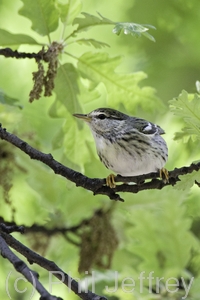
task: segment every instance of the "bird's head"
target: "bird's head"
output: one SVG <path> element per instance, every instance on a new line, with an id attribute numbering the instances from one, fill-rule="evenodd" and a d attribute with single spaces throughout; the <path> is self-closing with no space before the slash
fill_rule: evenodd
<path id="1" fill-rule="evenodd" d="M 118 111 L 113 109 L 107 108 L 99 108 L 95 110 L 94 110 L 88 114 L 74 114 L 74 116 L 83 120 L 87 122 L 91 129 L 93 131 L 98 134 L 102 135 L 108 133 L 108 132 L 111 134 L 116 132 L 122 129 L 124 125 L 124 123 L 129 117 L 129 116 Z"/>

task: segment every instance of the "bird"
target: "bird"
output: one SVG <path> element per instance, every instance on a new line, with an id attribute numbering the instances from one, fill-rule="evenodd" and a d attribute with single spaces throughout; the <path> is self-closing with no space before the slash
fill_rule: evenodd
<path id="1" fill-rule="evenodd" d="M 89 125 L 96 144 L 97 153 L 101 161 L 107 168 L 115 173 L 124 177 L 131 176 L 137 176 L 154 172 L 160 172 L 160 176 L 166 184 L 169 177 L 168 172 L 164 167 L 165 164 L 168 158 L 168 147 L 161 135 L 165 133 L 161 127 L 144 119 L 132 116 L 126 114 L 111 108 L 98 108 L 87 114 L 82 114 L 76 113 L 72 115 L 75 117 L 81 119 Z M 116 186 L 114 174 L 110 174 L 106 179 L 106 184 L 111 188 L 115 188 Z"/>

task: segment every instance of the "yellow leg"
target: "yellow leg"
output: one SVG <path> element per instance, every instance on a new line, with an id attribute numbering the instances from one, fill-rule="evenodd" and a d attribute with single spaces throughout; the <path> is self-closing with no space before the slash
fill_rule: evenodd
<path id="1" fill-rule="evenodd" d="M 161 169 L 160 170 L 160 176 L 162 179 L 164 183 L 170 182 L 169 181 L 169 174 L 167 170 L 168 169 L 163 168 Z"/>
<path id="2" fill-rule="evenodd" d="M 114 174 L 110 174 L 106 179 L 106 185 L 110 187 L 111 188 L 115 188 L 116 186 L 115 179 L 115 175 Z"/>

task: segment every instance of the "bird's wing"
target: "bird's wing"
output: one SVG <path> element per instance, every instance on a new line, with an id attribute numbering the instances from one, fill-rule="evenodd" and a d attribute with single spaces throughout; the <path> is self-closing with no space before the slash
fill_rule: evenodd
<path id="1" fill-rule="evenodd" d="M 160 135 L 165 133 L 165 132 L 161 127 L 157 125 L 142 119 L 137 119 L 136 117 L 134 124 L 135 128 L 140 132 L 144 134 L 151 134 L 149 135 L 154 134 L 158 134 Z"/>

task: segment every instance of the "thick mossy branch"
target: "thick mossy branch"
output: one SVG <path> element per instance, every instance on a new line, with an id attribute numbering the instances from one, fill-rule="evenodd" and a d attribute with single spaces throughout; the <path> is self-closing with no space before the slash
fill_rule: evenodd
<path id="1" fill-rule="evenodd" d="M 162 179 L 158 179 L 159 177 L 159 172 L 146 174 L 144 175 L 129 177 L 116 176 L 115 179 L 116 182 L 123 182 L 123 184 L 117 186 L 113 189 L 105 185 L 106 183 L 106 179 L 90 178 L 63 165 L 54 159 L 51 154 L 46 154 L 39 151 L 32 147 L 24 141 L 19 138 L 15 135 L 8 132 L 4 128 L 0 127 L 0 138 L 7 141 L 23 151 L 32 159 L 38 160 L 49 166 L 55 173 L 60 175 L 73 182 L 78 186 L 80 186 L 88 190 L 92 191 L 94 195 L 101 194 L 106 195 L 112 200 L 117 200 L 124 201 L 116 192 L 122 192 L 137 193 L 144 190 L 153 189 L 161 189 L 169 185 L 174 186 L 179 180 L 180 182 L 179 176 L 191 173 L 200 169 L 200 162 L 195 164 L 192 163 L 189 167 L 176 168 L 169 172 L 169 183 L 164 183 Z M 134 184 L 128 185 L 129 182 L 136 183 Z M 150 180 L 146 183 L 145 180 Z"/>

